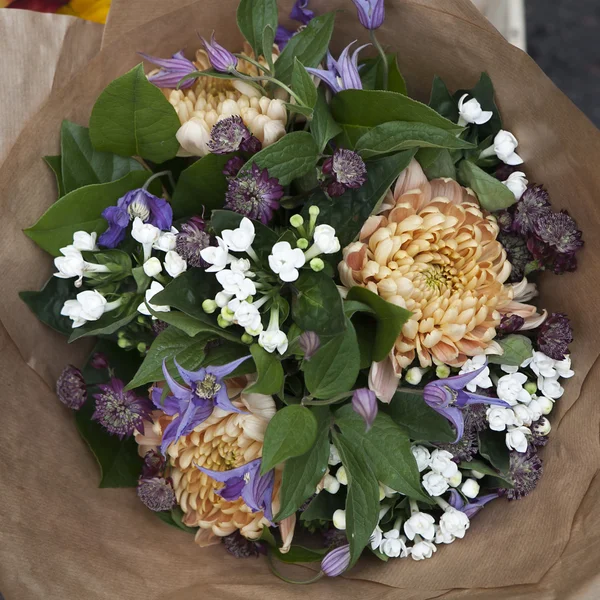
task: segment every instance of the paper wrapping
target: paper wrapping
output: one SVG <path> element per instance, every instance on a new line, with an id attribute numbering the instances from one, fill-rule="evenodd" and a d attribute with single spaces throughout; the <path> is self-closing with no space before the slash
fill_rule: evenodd
<path id="1" fill-rule="evenodd" d="M 0 366 L 4 388 L 3 432 L 0 441 L 5 467 L 0 483 L 0 522 L 4 538 L 0 548 L 0 590 L 8 599 L 80 600 L 146 598 L 153 600 L 280 598 L 340 598 L 424 600 L 433 598 L 486 600 L 521 599 L 590 600 L 600 598 L 600 512 L 595 503 L 600 491 L 600 381 L 597 308 L 600 209 L 597 199 L 600 188 L 600 134 L 525 54 L 508 44 L 466 0 L 386 1 L 387 21 L 377 34 L 383 43 L 395 49 L 412 94 L 426 101 L 433 74 L 439 74 L 451 88 L 472 87 L 482 70 L 490 72 L 506 127 L 517 135 L 529 180 L 546 184 L 555 207 L 568 209 L 583 229 L 586 242 L 577 273 L 542 277 L 541 296 L 544 307 L 569 313 L 576 331 L 572 354 L 576 373 L 553 411 L 551 441 L 542 452 L 546 471 L 535 493 L 520 502 L 495 501 L 475 518 L 466 538 L 448 546 L 440 545 L 434 558 L 428 561 L 363 559 L 349 575 L 307 586 L 289 586 L 271 575 L 264 560 L 236 560 L 219 547 L 198 549 L 191 536 L 166 526 L 138 503 L 134 490 L 97 490 L 98 472 L 93 458 L 76 433 L 71 414 L 55 398 L 52 384 L 66 362 L 82 363 L 86 348 L 67 347 L 62 339 L 37 322 L 16 295 L 20 289 L 37 289 L 51 273 L 51 260 L 21 233 L 55 198 L 54 181 L 40 157 L 57 153 L 60 122 L 66 118 L 86 125 L 94 101 L 106 84 L 139 62 L 136 50 L 167 56 L 184 47 L 191 53 L 198 45 L 196 30 L 205 35 L 217 29 L 220 42 L 234 49 L 241 41 L 231 25 L 238 0 L 163 1 L 155 0 L 116 0 L 106 28 L 103 50 L 65 87 L 53 90 L 40 112 L 30 120 L 0 169 L 2 300 L 0 304 Z M 338 14 L 334 48 L 367 36 L 351 9 Z M 317 13 L 350 6 L 346 0 L 312 1 Z M 307 567 L 294 567 L 294 578 L 313 575 Z M 292 2 L 281 2 L 282 14 L 287 14 Z M 13 116 L 2 106 L 3 124 Z"/>

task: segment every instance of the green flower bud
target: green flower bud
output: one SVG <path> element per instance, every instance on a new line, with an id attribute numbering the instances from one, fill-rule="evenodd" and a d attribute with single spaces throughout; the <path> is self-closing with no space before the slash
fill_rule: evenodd
<path id="1" fill-rule="evenodd" d="M 137 350 L 142 354 L 146 352 L 147 348 L 147 344 L 143 342 L 141 342 L 137 344 Z"/>
<path id="2" fill-rule="evenodd" d="M 219 316 L 224 320 L 228 322 L 229 323 L 233 322 L 235 314 L 234 312 L 227 307 L 223 307 Z"/>
<path id="3" fill-rule="evenodd" d="M 531 381 L 528 381 L 524 386 L 524 388 L 527 392 L 531 394 L 535 394 L 537 390 L 537 386 L 535 382 Z"/>
<path id="4" fill-rule="evenodd" d="M 140 314 L 137 318 L 137 322 L 140 324 L 145 324 L 145 317 L 141 315 Z"/>
<path id="5" fill-rule="evenodd" d="M 232 323 L 224 318 L 223 317 L 222 315 L 218 315 L 217 320 L 218 325 L 222 328 L 226 328 L 233 324 Z"/>
<path id="6" fill-rule="evenodd" d="M 318 272 L 323 270 L 325 266 L 325 265 L 324 261 L 320 258 L 316 257 L 310 261 L 310 266 L 313 271 Z"/>
<path id="7" fill-rule="evenodd" d="M 203 301 L 202 306 L 203 311 L 208 314 L 211 314 L 215 312 L 218 307 L 215 301 L 211 299 L 206 299 L 208 300 Z"/>
<path id="8" fill-rule="evenodd" d="M 445 365 L 438 365 L 436 368 L 436 376 L 441 379 L 444 379 L 449 377 L 451 372 L 450 367 L 444 364 Z"/>
<path id="9" fill-rule="evenodd" d="M 119 337 L 118 341 L 117 343 L 120 348 L 124 349 L 129 347 L 130 345 L 129 341 L 123 337 Z"/>
<path id="10" fill-rule="evenodd" d="M 307 249 L 309 245 L 309 241 L 305 238 L 299 238 L 296 243 L 297 247 L 303 250 L 305 250 Z"/>
<path id="11" fill-rule="evenodd" d="M 310 216 L 315 217 L 316 217 L 319 215 L 320 211 L 319 207 L 315 205 L 311 205 L 313 206 L 310 206 L 309 211 Z"/>
<path id="12" fill-rule="evenodd" d="M 241 337 L 241 339 L 242 343 L 247 344 L 252 344 L 253 342 L 254 341 L 252 336 L 247 333 L 244 333 Z"/>
<path id="13" fill-rule="evenodd" d="M 290 218 L 290 223 L 292 227 L 297 228 L 301 227 L 303 225 L 304 221 L 303 217 L 301 215 L 298 214 L 294 215 Z"/>

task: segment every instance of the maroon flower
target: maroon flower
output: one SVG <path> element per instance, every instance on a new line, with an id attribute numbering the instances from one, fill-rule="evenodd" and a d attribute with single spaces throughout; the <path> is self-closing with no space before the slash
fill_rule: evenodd
<path id="1" fill-rule="evenodd" d="M 249 540 L 237 531 L 229 535 L 222 537 L 221 540 L 224 545 L 226 550 L 232 555 L 237 558 L 242 558 L 257 557 L 264 552 L 264 548 L 262 544 Z"/>
<path id="2" fill-rule="evenodd" d="M 366 181 L 366 167 L 362 158 L 355 152 L 345 149 L 337 149 L 331 157 L 325 160 L 322 167 L 323 174 L 330 177 L 326 187 L 328 194 L 332 197 L 340 196 L 348 189 L 353 189 L 360 188 Z"/>
<path id="3" fill-rule="evenodd" d="M 204 220 L 198 217 L 194 217 L 186 223 L 182 224 L 176 238 L 176 250 L 179 255 L 186 260 L 189 266 L 194 267 L 206 267 L 207 263 L 201 258 L 201 251 L 210 245 L 210 235 L 204 229 Z"/>
<path id="4" fill-rule="evenodd" d="M 83 405 L 87 398 L 87 390 L 84 378 L 80 370 L 72 365 L 67 365 L 59 377 L 56 384 L 56 392 L 60 401 L 68 407 L 74 410 L 79 410 Z"/>
<path id="5" fill-rule="evenodd" d="M 500 333 L 505 335 L 513 333 L 521 329 L 525 323 L 525 319 L 521 316 L 512 314 L 514 315 L 505 315 L 502 317 L 500 325 L 497 329 Z"/>
<path id="6" fill-rule="evenodd" d="M 519 235 L 511 233 L 500 233 L 498 239 L 506 251 L 508 260 L 511 264 L 512 268 L 509 280 L 510 283 L 516 283 L 522 280 L 525 275 L 528 265 L 533 261 L 533 257 L 524 238 Z"/>
<path id="7" fill-rule="evenodd" d="M 540 328 L 537 338 L 538 349 L 549 357 L 559 361 L 564 359 L 568 351 L 568 346 L 573 340 L 573 331 L 569 320 L 566 314 L 560 313 L 553 313 L 548 317 Z"/>
<path id="8" fill-rule="evenodd" d="M 227 161 L 223 170 L 223 174 L 228 178 L 232 178 L 236 177 L 239 172 L 244 165 L 246 160 L 239 156 L 235 156 Z"/>
<path id="9" fill-rule="evenodd" d="M 535 226 L 541 217 L 551 214 L 549 195 L 547 191 L 541 186 L 529 186 L 515 206 L 513 218 L 513 230 L 522 235 L 526 235 L 535 231 Z"/>
<path id="10" fill-rule="evenodd" d="M 551 213 L 543 215 L 534 223 L 534 229 L 535 233 L 540 240 L 551 247 L 557 253 L 565 255 L 570 255 L 575 253 L 583 246 L 582 233 L 578 228 L 576 221 L 564 210 L 558 213 Z"/>
<path id="11" fill-rule="evenodd" d="M 234 115 L 217 122 L 211 132 L 211 138 L 207 145 L 211 152 L 217 154 L 225 154 L 235 152 L 239 150 L 255 153 L 259 151 L 262 146 L 259 140 L 248 130 L 240 116 Z"/>
<path id="12" fill-rule="evenodd" d="M 176 497 L 171 480 L 160 477 L 153 477 L 148 479 L 140 479 L 137 488 L 137 495 L 144 505 L 151 510 L 157 512 L 170 510 L 177 504 Z"/>
<path id="13" fill-rule="evenodd" d="M 543 462 L 535 452 L 529 451 L 525 453 L 513 452 L 510 453 L 510 463 L 508 476 L 508 480 L 513 484 L 514 488 L 507 488 L 499 490 L 501 494 L 506 496 L 510 500 L 517 500 L 526 496 L 534 490 L 543 472 Z"/>

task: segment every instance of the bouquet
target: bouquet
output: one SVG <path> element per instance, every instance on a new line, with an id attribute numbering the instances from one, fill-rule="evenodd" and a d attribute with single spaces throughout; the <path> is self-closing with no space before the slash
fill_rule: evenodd
<path id="1" fill-rule="evenodd" d="M 376 37 L 385 17 L 383 1 L 353 0 L 371 46 L 351 44 L 334 56 L 329 50 L 336 14 L 314 14 L 305 0 L 296 1 L 291 17 L 299 23 L 297 31 L 279 27 L 275 0 L 241 0 L 236 21 L 247 42 L 235 52 L 218 44 L 219 32 L 204 36 L 194 58 L 178 52 L 170 59 L 142 54 L 144 62 L 111 83 L 99 96 L 86 127 L 65 120 L 61 129 L 61 155 L 44 157 L 56 176 L 59 198 L 25 234 L 54 258 L 56 271 L 41 292 L 22 292 L 21 297 L 44 323 L 76 340 L 89 336 L 98 340 L 83 370 L 67 365 L 57 383 L 57 397 L 75 412 L 76 426 L 99 462 L 102 487 L 135 487 L 141 504 L 168 524 L 190 533 L 201 547 L 221 543 L 236 557 L 267 555 L 274 573 L 283 578 L 276 563 L 321 563 L 317 577 L 341 575 L 367 551 L 384 561 L 398 558 L 427 559 L 476 527 L 475 515 L 492 501 L 519 500 L 534 491 L 543 469 L 538 450 L 547 443 L 553 406 L 565 392 L 560 382 L 573 376 L 569 347 L 574 335 L 567 315 L 530 304 L 537 295 L 536 281 L 574 271 L 583 241 L 577 224 L 539 182 L 529 182 L 516 137 L 503 127 L 490 77 L 484 72 L 473 87 L 450 92 L 440 77 L 434 79 L 429 106 L 409 97 L 395 54 L 388 54 Z M 568 285 L 568 273 L 554 283 Z"/>

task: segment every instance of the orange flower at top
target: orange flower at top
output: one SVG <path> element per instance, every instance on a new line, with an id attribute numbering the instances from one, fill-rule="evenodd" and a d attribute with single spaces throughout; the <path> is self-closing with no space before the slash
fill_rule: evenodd
<path id="1" fill-rule="evenodd" d="M 499 346 L 493 341 L 501 318 L 500 310 L 512 300 L 512 288 L 504 285 L 512 269 L 502 245 L 496 240 L 499 230 L 496 219 L 481 209 L 473 192 L 448 179 L 428 181 L 419 164 L 414 160 L 400 176 L 393 191 L 389 192 L 378 214 L 370 217 L 365 223 L 357 241 L 345 248 L 339 270 L 342 282 L 346 287 L 359 286 L 365 287 L 390 302 L 407 309 L 413 313 L 403 329 L 390 355 L 397 375 L 417 358 L 422 367 L 443 363 L 459 367 L 471 356 L 486 353 L 501 354 Z"/>

